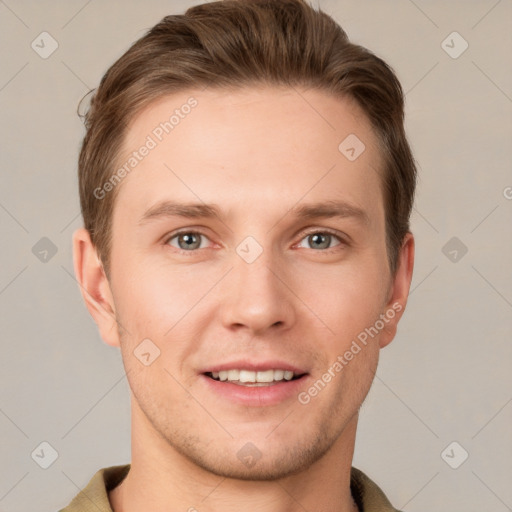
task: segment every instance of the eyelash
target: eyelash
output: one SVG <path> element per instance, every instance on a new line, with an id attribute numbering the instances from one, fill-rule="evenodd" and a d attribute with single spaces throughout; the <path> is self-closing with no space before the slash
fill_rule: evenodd
<path id="1" fill-rule="evenodd" d="M 318 229 L 305 233 L 298 243 L 302 242 L 306 238 L 315 234 L 326 234 L 332 236 L 338 240 L 340 244 L 330 248 L 321 250 L 309 249 L 319 253 L 329 254 L 332 252 L 340 249 L 342 245 L 347 245 L 348 242 L 337 232 L 327 228 L 322 229 Z M 183 230 L 176 232 L 165 238 L 164 245 L 169 245 L 170 241 L 179 236 L 185 234 L 190 234 L 203 236 L 209 239 L 207 235 L 201 231 L 191 230 Z M 179 254 L 192 255 L 201 249 L 185 250 L 172 246 Z"/>

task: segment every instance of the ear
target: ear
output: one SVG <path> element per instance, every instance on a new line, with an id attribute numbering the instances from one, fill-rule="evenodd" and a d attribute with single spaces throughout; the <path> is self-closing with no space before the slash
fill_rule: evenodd
<path id="1" fill-rule="evenodd" d="M 384 313 L 386 320 L 385 326 L 381 333 L 379 341 L 380 347 L 383 348 L 389 344 L 394 338 L 396 334 L 398 323 L 405 310 L 409 293 L 412 278 L 414 262 L 415 243 L 412 233 L 407 233 L 402 244 L 398 258 L 396 274 L 392 279 L 389 297 Z"/>
<path id="2" fill-rule="evenodd" d="M 102 339 L 110 346 L 120 346 L 113 295 L 101 261 L 91 240 L 89 231 L 84 228 L 80 228 L 73 233 L 73 256 L 75 275 L 80 286 L 82 295 L 87 308 L 97 325 Z"/>

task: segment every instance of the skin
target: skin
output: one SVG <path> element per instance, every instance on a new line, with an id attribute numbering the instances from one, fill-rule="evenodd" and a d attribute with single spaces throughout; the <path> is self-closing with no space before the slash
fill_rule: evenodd
<path id="1" fill-rule="evenodd" d="M 266 87 L 229 91 L 223 90 L 187 91 L 160 99 L 144 110 L 129 126 L 120 160 L 141 146 L 155 127 L 194 95 L 199 105 L 122 180 L 114 208 L 111 277 L 108 281 L 88 233 L 82 228 L 74 233 L 74 267 L 88 308 L 106 344 L 120 347 L 131 390 L 132 414 L 132 467 L 126 479 L 109 495 L 114 511 L 168 510 L 231 511 L 243 509 L 278 512 L 301 510 L 356 511 L 349 485 L 359 408 L 370 389 L 381 349 L 392 341 L 408 297 L 414 258 L 414 238 L 406 235 L 395 276 L 390 275 L 385 240 L 385 216 L 380 174 L 382 164 L 372 127 L 359 107 L 347 99 L 334 98 L 321 91 Z M 358 335 L 394 306 L 402 309 L 309 403 L 302 405 L 295 395 L 273 405 L 260 407 L 237 404 L 209 390 L 199 372 L 209 365 L 242 358 L 259 361 L 280 359 L 307 371 L 301 390 L 308 390 L 349 347 Z M 140 224 L 143 213 L 160 201 L 217 204 L 221 215 L 211 218 L 159 217 Z M 364 212 L 366 220 L 357 216 L 301 219 L 288 210 L 308 204 L 340 200 Z M 146 367 L 134 356 L 134 349 L 147 337 L 160 349 L 160 356 Z M 352 163 L 337 148 L 349 134 L 355 134 L 367 147 Z M 263 253 L 249 264 L 235 250 L 248 235 L 258 241 Z M 172 237 L 178 229 L 201 233 L 199 248 L 179 251 L 184 239 Z M 242 463 L 236 454 L 250 441 L 262 455 L 251 468 Z M 312 232 L 337 235 L 312 241 Z"/>

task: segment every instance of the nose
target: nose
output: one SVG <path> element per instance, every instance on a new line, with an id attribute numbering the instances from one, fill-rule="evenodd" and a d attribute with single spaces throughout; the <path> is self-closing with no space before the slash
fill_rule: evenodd
<path id="1" fill-rule="evenodd" d="M 234 267 L 231 271 L 227 281 L 223 302 L 221 306 L 221 316 L 224 327 L 233 330 L 246 330 L 251 335 L 261 335 L 270 330 L 286 330 L 292 326 L 296 317 L 296 312 L 286 273 L 282 272 L 270 256 L 266 256 L 264 252 L 256 261 L 249 263 L 235 255 Z"/>

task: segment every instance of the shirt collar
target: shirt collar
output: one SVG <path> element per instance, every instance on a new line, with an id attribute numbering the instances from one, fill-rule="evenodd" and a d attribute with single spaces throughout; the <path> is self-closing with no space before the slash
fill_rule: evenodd
<path id="1" fill-rule="evenodd" d="M 130 465 L 122 465 L 101 469 L 95 474 L 88 484 L 73 500 L 69 505 L 59 512 L 112 512 L 108 496 L 108 492 L 120 484 L 129 472 Z M 380 488 L 367 476 L 361 471 L 356 468 L 352 467 L 351 472 L 351 491 L 355 501 L 359 508 L 360 512 L 399 512 L 391 504 Z"/>

